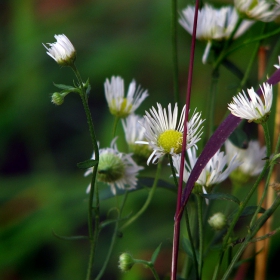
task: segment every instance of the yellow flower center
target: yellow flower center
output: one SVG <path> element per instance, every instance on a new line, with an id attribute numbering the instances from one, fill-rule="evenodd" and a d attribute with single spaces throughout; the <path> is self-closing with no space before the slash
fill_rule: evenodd
<path id="1" fill-rule="evenodd" d="M 117 108 L 116 105 L 116 101 L 117 100 L 113 99 L 110 107 L 109 107 L 111 114 L 116 116 L 120 118 L 124 118 L 128 116 L 131 112 L 132 106 L 132 104 L 128 102 L 127 98 L 123 98 L 121 104 L 120 108 Z"/>
<path id="2" fill-rule="evenodd" d="M 179 154 L 182 150 L 182 145 L 183 135 L 181 132 L 174 130 L 168 130 L 164 132 L 158 137 L 158 145 L 163 148 L 166 153 L 170 153 L 171 149 L 173 149 L 173 152 L 177 154 Z"/>

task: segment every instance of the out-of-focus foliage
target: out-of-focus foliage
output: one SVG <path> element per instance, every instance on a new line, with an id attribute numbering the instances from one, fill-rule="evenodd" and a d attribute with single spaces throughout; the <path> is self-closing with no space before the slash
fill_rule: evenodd
<path id="1" fill-rule="evenodd" d="M 61 68 L 47 55 L 42 43 L 54 42 L 54 34 L 66 34 L 77 50 L 76 64 L 85 80 L 89 77 L 92 88 L 89 101 L 94 124 L 101 147 L 106 147 L 111 141 L 113 118 L 108 111 L 104 96 L 103 84 L 106 78 L 116 75 L 122 76 L 128 85 L 133 78 L 145 89 L 149 91 L 149 97 L 138 110 L 140 114 L 159 101 L 165 106 L 174 100 L 173 95 L 171 40 L 171 1 L 86 0 L 82 1 L 72 0 L 15 0 L 1 2 L 0 7 L 1 38 L 0 45 L 0 237 L 0 279 L 81 279 L 85 278 L 89 250 L 87 241 L 65 241 L 57 239 L 51 232 L 66 236 L 87 234 L 87 197 L 85 190 L 89 182 L 75 164 L 91 157 L 92 149 L 82 105 L 77 94 L 69 94 L 61 107 L 50 103 L 50 96 L 56 89 L 52 83 L 71 84 L 74 77 L 69 68 Z M 161 275 L 169 273 L 176 197 L 171 191 L 159 189 L 149 210 L 132 226 L 125 231 L 123 237 L 118 242 L 111 261 L 109 271 L 103 279 L 147 279 L 151 276 L 150 272 L 136 266 L 127 274 L 121 275 L 117 267 L 118 255 L 127 249 L 138 258 L 149 258 L 156 247 L 163 241 L 163 248 L 156 267 Z M 205 109 L 205 96 L 210 84 L 211 66 L 202 66 L 201 59 L 205 44 L 197 41 L 197 48 L 194 75 L 194 89 L 191 106 Z M 179 42 L 180 92 L 184 103 L 190 46 L 190 36 L 179 26 Z M 235 93 L 238 80 L 223 69 L 221 74 L 220 95 L 217 106 L 223 105 L 216 115 L 217 125 L 227 111 L 225 105 Z M 108 227 L 101 233 L 94 270 L 98 270 L 104 259 L 112 229 Z M 127 214 L 137 211 L 142 205 L 147 195 L 146 189 L 130 194 L 126 210 Z M 231 56 L 242 69 L 251 48 L 246 46 L 241 54 Z M 103 201 L 101 210 L 104 217 L 113 206 L 119 197 Z M 184 7 L 188 2 L 179 1 L 179 8 Z M 252 85 L 256 85 L 256 77 L 252 76 Z"/>

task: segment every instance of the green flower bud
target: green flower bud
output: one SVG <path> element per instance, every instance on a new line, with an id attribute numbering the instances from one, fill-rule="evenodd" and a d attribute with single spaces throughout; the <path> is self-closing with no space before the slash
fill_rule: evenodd
<path id="1" fill-rule="evenodd" d="M 55 92 L 54 94 L 53 92 L 52 99 L 53 100 L 51 100 L 53 104 L 58 105 L 62 105 L 64 101 L 64 96 L 61 94 L 57 92 Z"/>
<path id="2" fill-rule="evenodd" d="M 132 268 L 135 263 L 135 262 L 132 256 L 128 253 L 122 253 L 119 258 L 119 268 L 124 272 L 128 271 Z"/>
<path id="3" fill-rule="evenodd" d="M 226 216 L 223 213 L 219 212 L 213 215 L 213 216 L 209 218 L 208 222 L 209 224 L 213 229 L 218 231 L 222 229 L 226 226 L 227 222 Z"/>

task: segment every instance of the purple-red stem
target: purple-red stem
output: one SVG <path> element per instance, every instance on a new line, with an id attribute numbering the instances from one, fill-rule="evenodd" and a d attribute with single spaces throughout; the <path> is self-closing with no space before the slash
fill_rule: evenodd
<path id="1" fill-rule="evenodd" d="M 195 12 L 194 17 L 193 32 L 191 46 L 191 50 L 189 67 L 186 100 L 185 121 L 184 126 L 183 141 L 182 145 L 181 162 L 180 167 L 178 188 L 176 209 L 174 225 L 173 246 L 172 257 L 171 280 L 176 280 L 177 268 L 178 256 L 180 233 L 180 223 L 182 215 L 181 210 L 182 193 L 183 177 L 184 164 L 186 148 L 187 138 L 187 123 L 189 115 L 190 102 L 192 83 L 193 72 L 194 58 L 196 39 L 197 19 L 198 16 L 199 0 L 196 0 Z"/>

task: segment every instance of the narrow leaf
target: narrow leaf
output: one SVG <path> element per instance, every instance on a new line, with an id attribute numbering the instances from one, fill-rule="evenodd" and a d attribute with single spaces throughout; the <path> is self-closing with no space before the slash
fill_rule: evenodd
<path id="1" fill-rule="evenodd" d="M 212 200 L 217 200 L 215 199 L 223 200 L 227 200 L 237 203 L 239 206 L 240 204 L 240 200 L 236 197 L 232 195 L 223 193 L 211 193 L 209 194 L 201 194 L 202 197 Z"/>
<path id="2" fill-rule="evenodd" d="M 72 86 L 61 84 L 55 84 L 54 82 L 54 84 L 57 88 L 71 92 L 74 91 L 72 92 L 77 92 L 77 88 L 76 88 Z"/>
<path id="3" fill-rule="evenodd" d="M 62 236 L 55 233 L 53 229 L 52 231 L 53 235 L 60 239 L 69 241 L 70 240 L 75 240 L 88 239 L 88 236 L 68 236 L 70 237 L 66 236 Z"/>
<path id="4" fill-rule="evenodd" d="M 151 258 L 151 262 L 154 264 L 160 251 L 162 243 L 161 243 L 156 249 L 153 254 Z"/>
<path id="5" fill-rule="evenodd" d="M 93 167 L 97 165 L 98 161 L 93 159 L 90 159 L 79 163 L 77 163 L 77 167 L 81 169 L 85 169 Z"/>

